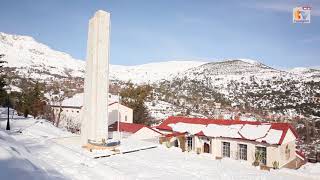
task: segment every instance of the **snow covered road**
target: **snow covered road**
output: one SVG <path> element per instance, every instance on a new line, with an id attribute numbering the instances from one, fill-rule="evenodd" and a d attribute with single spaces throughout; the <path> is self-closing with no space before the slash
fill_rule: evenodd
<path id="1" fill-rule="evenodd" d="M 308 165 L 298 170 L 288 170 L 284 169 L 280 170 L 262 171 L 257 169 L 246 162 L 242 162 L 229 159 L 215 160 L 208 154 L 203 154 L 199 155 L 192 153 L 182 152 L 176 148 L 166 148 L 165 146 L 131 153 L 114 155 L 106 158 L 94 159 L 90 158 L 85 151 L 79 147 L 68 147 L 57 143 L 54 139 L 60 137 L 73 136 L 73 135 L 53 126 L 45 120 L 40 120 L 28 119 L 26 120 L 13 120 L 12 125 L 13 129 L 9 134 L 1 129 L 0 134 L 0 170 L 1 172 L 0 179 L 8 179 L 2 177 L 14 177 L 10 179 L 73 179 L 77 180 L 102 179 L 140 179 L 145 180 L 150 179 L 154 180 L 161 179 L 171 180 L 172 179 L 181 179 L 185 180 L 192 179 L 212 179 L 235 180 L 243 179 L 266 180 L 284 180 L 319 179 L 320 175 L 320 165 Z M 10 164 L 15 164 L 18 168 L 13 169 L 6 166 Z"/>

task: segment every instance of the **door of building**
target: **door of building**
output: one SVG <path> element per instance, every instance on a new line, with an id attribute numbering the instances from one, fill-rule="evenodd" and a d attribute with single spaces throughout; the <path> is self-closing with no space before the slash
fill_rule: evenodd
<path id="1" fill-rule="evenodd" d="M 204 143 L 204 151 L 203 149 L 204 153 L 210 153 L 210 145 L 208 143 Z"/>

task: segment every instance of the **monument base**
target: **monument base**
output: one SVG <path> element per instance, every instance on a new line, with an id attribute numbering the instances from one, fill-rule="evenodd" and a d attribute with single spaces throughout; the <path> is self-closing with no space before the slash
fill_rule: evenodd
<path id="1" fill-rule="evenodd" d="M 103 146 L 102 142 L 91 141 L 91 143 L 88 142 L 84 145 L 81 144 L 81 138 L 78 134 L 73 136 L 55 138 L 51 140 L 58 145 L 61 146 L 65 147 L 71 151 L 69 152 L 75 152 L 81 154 L 81 156 L 83 156 L 94 159 L 99 158 L 109 157 L 113 155 L 124 154 L 129 153 L 156 148 L 160 145 L 157 143 L 144 141 L 132 138 L 127 139 L 123 139 L 121 140 L 121 144 L 115 144 L 120 141 L 113 139 L 109 139 Z M 108 143 L 108 146 L 104 145 Z"/>
<path id="2" fill-rule="evenodd" d="M 87 144 L 82 146 L 82 148 L 84 148 L 91 152 L 94 150 L 106 150 L 115 151 L 119 151 L 115 149 L 118 147 L 119 147 L 119 145 L 111 146 L 107 146 L 99 145 L 89 144 L 89 143 Z"/>
<path id="3" fill-rule="evenodd" d="M 107 150 L 116 151 L 116 148 L 120 146 L 120 141 L 113 141 L 107 142 L 104 140 L 100 142 L 90 140 L 89 139 L 87 144 L 82 146 L 82 148 L 84 148 L 90 151 L 91 153 L 94 150 Z"/>

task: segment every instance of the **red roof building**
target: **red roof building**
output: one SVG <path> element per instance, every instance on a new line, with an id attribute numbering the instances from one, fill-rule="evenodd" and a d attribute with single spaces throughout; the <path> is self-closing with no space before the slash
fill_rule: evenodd
<path id="1" fill-rule="evenodd" d="M 278 130 L 282 131 L 282 133 L 279 141 L 278 144 L 282 144 L 283 141 L 288 130 L 289 130 L 293 133 L 296 138 L 298 138 L 298 135 L 296 131 L 292 126 L 291 124 L 287 123 L 270 122 L 268 123 L 256 121 L 250 121 L 230 120 L 213 119 L 197 118 L 192 118 L 176 116 L 172 116 L 170 117 L 164 121 L 158 126 L 156 128 L 161 131 L 173 132 L 172 127 L 168 126 L 169 124 L 184 123 L 195 124 L 210 125 L 208 124 L 224 125 L 228 126 L 229 125 L 246 125 L 244 124 L 257 125 L 269 124 L 271 125 L 271 129 Z M 198 132 L 197 135 L 204 136 L 203 132 Z"/>
<path id="2" fill-rule="evenodd" d="M 252 163 L 256 161 L 261 164 L 270 167 L 276 166 L 278 163 L 279 168 L 283 167 L 294 168 L 299 168 L 304 162 L 300 159 L 304 157 L 296 150 L 296 141 L 298 138 L 298 134 L 291 124 L 287 123 L 267 122 L 250 121 L 230 120 L 195 118 L 180 117 L 170 117 L 156 127 L 159 131 L 165 134 L 168 142 L 173 143 L 174 146 L 186 148 L 182 150 L 194 151 L 202 153 L 209 153 L 213 154 L 213 157 L 219 158 L 226 157 L 248 161 Z M 262 159 L 256 160 L 256 152 L 262 153 Z M 181 141 L 181 137 L 185 137 L 183 141 Z"/>
<path id="3" fill-rule="evenodd" d="M 119 126 L 119 130 L 124 137 L 127 137 L 131 136 L 136 137 L 139 139 L 147 139 L 156 138 L 163 135 L 162 133 L 148 126 L 140 124 L 130 123 L 120 122 Z M 118 122 L 116 122 L 110 125 L 108 131 L 113 134 L 118 132 Z M 109 136 L 113 137 L 113 135 L 109 134 Z"/>

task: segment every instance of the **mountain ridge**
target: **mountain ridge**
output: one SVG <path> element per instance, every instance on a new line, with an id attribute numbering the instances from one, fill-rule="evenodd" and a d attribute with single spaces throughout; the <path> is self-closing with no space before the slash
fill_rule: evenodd
<path id="1" fill-rule="evenodd" d="M 285 114 L 297 115 L 300 113 L 311 114 L 317 111 L 318 106 L 313 100 L 315 96 L 320 96 L 320 71 L 315 69 L 310 68 L 287 70 L 279 70 L 252 59 L 246 59 L 236 58 L 234 59 L 226 59 L 212 62 L 186 61 L 177 61 L 157 62 L 131 66 L 117 65 L 110 65 L 109 79 L 111 85 L 122 87 L 129 81 L 135 84 L 147 84 L 152 85 L 154 89 L 154 93 L 158 98 L 157 100 L 168 102 L 179 106 L 181 110 L 186 109 L 197 109 L 196 113 L 201 113 L 209 117 L 214 115 L 211 111 L 215 103 L 221 103 L 223 108 L 230 107 L 250 110 L 255 109 L 260 110 L 260 113 L 267 111 Z M 23 82 L 26 78 L 35 81 L 41 81 L 47 84 L 54 82 L 68 81 L 65 85 L 76 93 L 83 92 L 83 82 L 85 62 L 71 57 L 70 55 L 54 50 L 43 44 L 36 42 L 33 38 L 24 36 L 11 35 L 0 33 L 0 54 L 6 54 L 2 60 L 9 61 L 5 66 L 6 72 L 12 80 L 12 84 L 18 88 L 23 88 Z M 305 107 L 311 108 L 306 110 Z"/>
<path id="2" fill-rule="evenodd" d="M 54 74 L 67 77 L 70 76 L 79 77 L 83 78 L 85 61 L 74 58 L 66 53 L 54 50 L 44 44 L 38 42 L 33 38 L 29 36 L 12 35 L 0 32 L 0 53 L 5 55 L 4 60 L 9 62 L 4 66 L 15 68 L 20 75 L 24 75 L 33 71 L 43 71 L 46 75 L 38 76 L 34 73 L 31 72 L 31 76 L 37 78 L 44 80 L 48 78 L 53 78 L 49 74 Z M 254 60 L 250 59 L 234 58 L 236 59 L 230 59 L 216 60 L 211 62 L 205 61 L 177 61 L 155 62 L 138 65 L 110 65 L 110 78 L 116 80 L 127 81 L 131 81 L 135 83 L 152 83 L 163 80 L 169 80 L 178 75 L 187 73 L 191 71 L 199 71 L 203 67 L 210 66 L 214 66 L 226 64 L 230 66 L 234 63 L 242 64 L 242 67 L 252 68 L 256 67 L 257 68 L 273 71 L 280 71 Z M 222 71 L 228 71 L 228 67 L 224 67 L 220 68 L 216 68 L 216 72 L 215 75 L 229 75 Z M 298 73 L 293 68 L 286 71 L 297 75 Z M 239 74 L 243 69 L 239 69 L 239 71 L 234 71 L 234 73 Z M 309 71 L 313 68 L 306 68 L 305 72 Z M 30 69 L 30 71 L 26 71 L 26 67 Z M 253 69 L 251 73 L 255 73 Z M 232 70 L 238 70 L 236 68 Z"/>

